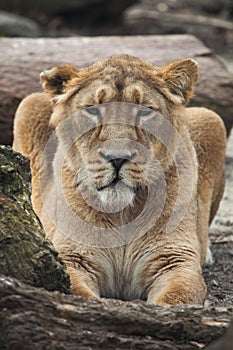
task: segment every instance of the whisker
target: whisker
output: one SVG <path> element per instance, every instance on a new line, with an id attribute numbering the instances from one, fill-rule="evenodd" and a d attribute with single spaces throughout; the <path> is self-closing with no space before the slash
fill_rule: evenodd
<path id="1" fill-rule="evenodd" d="M 105 172 L 107 169 L 105 168 L 99 168 L 95 169 L 91 168 L 87 168 L 87 171 L 93 173 Z"/>
<path id="2" fill-rule="evenodd" d="M 129 169 L 125 169 L 124 172 L 127 173 L 134 173 L 141 174 L 143 171 L 139 169 L 135 169 L 127 168 Z"/>

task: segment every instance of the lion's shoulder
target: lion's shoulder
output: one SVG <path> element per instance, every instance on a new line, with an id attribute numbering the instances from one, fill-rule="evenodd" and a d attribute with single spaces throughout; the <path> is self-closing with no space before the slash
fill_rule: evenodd
<path id="1" fill-rule="evenodd" d="M 14 123 L 14 141 L 13 146 L 14 150 L 21 153 L 26 156 L 30 158 L 32 151 L 37 152 L 37 148 L 42 147 L 46 142 L 51 132 L 49 125 L 49 121 L 52 113 L 52 107 L 49 96 L 43 92 L 41 93 L 37 92 L 29 95 L 23 99 L 18 108 L 15 116 Z"/>

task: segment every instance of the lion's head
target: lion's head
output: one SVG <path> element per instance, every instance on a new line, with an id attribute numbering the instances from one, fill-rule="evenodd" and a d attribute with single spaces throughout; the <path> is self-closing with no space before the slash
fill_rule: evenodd
<path id="1" fill-rule="evenodd" d="M 172 161 L 171 153 L 175 153 L 177 149 L 177 135 L 172 128 L 181 130 L 183 115 L 183 105 L 188 102 L 198 75 L 197 63 L 190 59 L 186 59 L 174 62 L 167 66 L 160 68 L 136 58 L 126 55 L 122 55 L 108 58 L 89 67 L 79 69 L 69 65 L 58 66 L 40 74 L 45 91 L 52 97 L 54 105 L 50 123 L 56 128 L 58 137 L 65 150 L 64 156 L 66 165 L 74 175 L 72 186 L 75 190 L 79 189 L 87 202 L 98 210 L 112 212 L 121 210 L 129 204 L 133 203 L 135 197 L 141 190 L 146 191 L 149 185 L 160 177 L 160 173 L 168 169 Z"/>

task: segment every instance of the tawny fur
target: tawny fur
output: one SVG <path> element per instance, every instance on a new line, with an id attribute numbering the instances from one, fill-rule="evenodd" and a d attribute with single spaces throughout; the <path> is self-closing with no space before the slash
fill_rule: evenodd
<path id="1" fill-rule="evenodd" d="M 17 110 L 14 125 L 14 149 L 30 158 L 32 177 L 32 200 L 34 208 L 43 223 L 46 233 L 63 258 L 70 274 L 73 293 L 89 297 L 111 297 L 126 300 L 140 298 L 156 304 L 167 305 L 182 303 L 204 303 L 206 288 L 201 269 L 209 250 L 208 228 L 218 208 L 223 192 L 225 180 L 224 162 L 226 143 L 226 134 L 222 120 L 217 114 L 204 108 L 184 108 L 192 95 L 193 87 L 198 78 L 197 62 L 189 59 L 174 62 L 167 66 L 160 68 L 131 56 L 122 55 L 106 59 L 86 68 L 79 69 L 69 65 L 57 67 L 40 74 L 45 92 L 32 94 L 24 99 Z M 142 204 L 146 199 L 146 174 L 151 177 L 148 164 L 144 164 L 143 175 L 133 162 L 129 162 L 123 167 L 125 179 L 132 187 L 136 187 L 139 181 L 141 186 L 135 197 L 133 209 L 127 207 L 120 212 L 106 214 L 92 208 L 85 202 L 78 186 L 73 185 L 87 148 L 89 147 L 89 165 L 94 164 L 93 160 L 99 160 L 98 145 L 102 142 L 109 142 L 113 139 L 132 139 L 145 145 L 151 154 L 159 159 L 166 178 L 167 196 L 162 214 L 154 226 L 143 235 L 131 240 L 128 244 L 102 248 L 82 245 L 67 238 L 66 232 L 60 232 L 56 226 L 57 219 L 66 221 L 66 211 L 57 217 L 57 208 L 62 212 L 61 199 L 57 191 L 57 170 L 64 157 L 62 168 L 62 189 L 74 213 L 92 226 L 110 228 L 115 240 L 115 228 L 121 224 L 126 224 L 137 217 L 142 209 Z M 193 186 L 192 196 L 186 214 L 176 227 L 169 233 L 166 228 L 177 198 L 179 183 L 175 167 L 166 147 L 151 137 L 137 131 L 135 127 L 116 124 L 102 126 L 101 130 L 89 132 L 84 139 L 80 138 L 64 155 L 70 132 L 60 127 L 65 119 L 90 105 L 105 104 L 109 102 L 123 102 L 137 104 L 159 111 L 177 130 L 182 137 L 189 153 L 193 169 L 192 178 L 186 178 L 186 185 Z M 44 170 L 41 166 L 44 148 L 55 129 L 57 138 L 49 155 L 43 162 L 48 176 L 41 182 Z M 49 194 L 50 214 L 46 213 L 43 193 Z M 73 231 L 73 238 L 78 230 L 69 220 L 64 230 Z M 104 187 L 107 177 L 101 175 L 96 182 L 97 187 Z M 136 149 L 136 161 L 143 164 L 143 155 Z M 101 160 L 101 166 L 105 167 L 105 172 L 109 175 L 110 164 Z M 176 150 L 177 140 L 168 140 Z M 130 171 L 138 174 L 138 178 L 128 175 Z M 128 145 L 122 141 L 124 151 Z"/>

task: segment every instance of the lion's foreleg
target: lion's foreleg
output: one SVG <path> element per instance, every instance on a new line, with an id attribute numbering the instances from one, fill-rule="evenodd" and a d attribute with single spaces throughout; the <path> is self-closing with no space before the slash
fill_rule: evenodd
<path id="1" fill-rule="evenodd" d="M 73 294 L 89 298 L 91 297 L 100 298 L 99 291 L 97 284 L 92 278 L 88 272 L 83 269 L 79 269 L 69 266 L 67 266 L 67 270 L 70 276 L 71 284 L 71 290 Z"/>
<path id="2" fill-rule="evenodd" d="M 189 266 L 190 267 L 185 266 L 173 269 L 172 269 L 164 273 L 158 278 L 155 281 L 152 285 L 148 294 L 147 302 L 150 303 L 162 305 L 187 304 L 203 304 L 205 299 L 206 291 L 206 286 L 203 278 L 200 272 L 195 269 L 195 267 Z"/>

